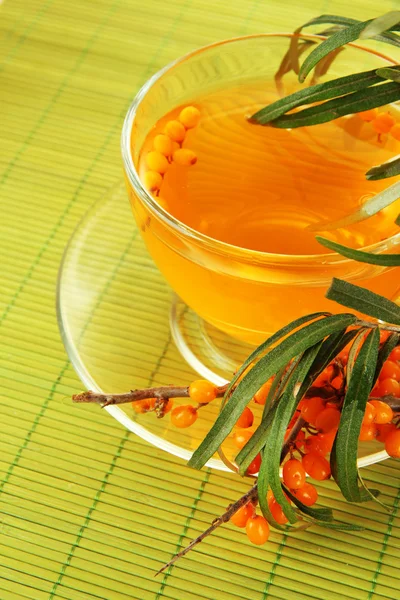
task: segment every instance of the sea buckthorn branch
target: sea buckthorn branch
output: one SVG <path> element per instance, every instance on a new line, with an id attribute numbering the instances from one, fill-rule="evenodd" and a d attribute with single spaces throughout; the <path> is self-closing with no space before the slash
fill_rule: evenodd
<path id="1" fill-rule="evenodd" d="M 126 393 L 114 394 L 110 394 L 90 391 L 90 390 L 81 392 L 72 396 L 72 400 L 77 403 L 95 403 L 100 404 L 102 408 L 109 406 L 129 403 L 156 398 L 166 401 L 170 399 L 179 398 L 190 398 L 189 386 L 172 386 L 164 386 L 132 390 Z M 216 397 L 223 397 L 228 386 L 221 386 L 216 388 Z"/>
<path id="2" fill-rule="evenodd" d="M 258 495 L 257 490 L 257 482 L 248 491 L 235 502 L 231 504 L 223 514 L 215 519 L 209 527 L 182 550 L 173 556 L 171 560 L 160 568 L 155 575 L 156 576 L 164 571 L 196 546 L 217 529 L 221 525 L 230 521 L 233 515 L 239 511 L 243 507 L 249 503 L 256 503 Z"/>

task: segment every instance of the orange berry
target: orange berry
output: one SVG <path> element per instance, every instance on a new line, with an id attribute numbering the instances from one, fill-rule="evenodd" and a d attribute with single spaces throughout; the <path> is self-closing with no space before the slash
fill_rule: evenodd
<path id="1" fill-rule="evenodd" d="M 343 350 L 338 356 L 343 366 L 346 366 L 348 362 L 349 355 L 349 351 L 347 350 Z"/>
<path id="2" fill-rule="evenodd" d="M 380 382 L 377 395 L 381 397 L 388 395 L 392 395 L 395 397 L 400 397 L 400 386 L 399 382 L 394 379 L 388 378 Z"/>
<path id="3" fill-rule="evenodd" d="M 167 171 L 168 167 L 168 160 L 164 155 L 159 152 L 155 151 L 150 151 L 146 156 L 146 163 L 149 169 L 158 173 L 163 174 Z"/>
<path id="4" fill-rule="evenodd" d="M 311 424 L 315 424 L 315 421 L 319 413 L 325 408 L 325 404 L 322 398 L 314 397 L 307 400 L 305 400 L 301 410 L 301 415 L 305 421 Z"/>
<path id="5" fill-rule="evenodd" d="M 198 414 L 197 409 L 191 405 L 182 405 L 174 408 L 171 413 L 171 423 L 175 426 L 179 428 L 186 428 L 190 426 L 197 420 Z"/>
<path id="6" fill-rule="evenodd" d="M 179 117 L 180 122 L 184 125 L 187 130 L 194 127 L 198 124 L 201 115 L 199 110 L 194 106 L 187 106 L 180 112 Z"/>
<path id="7" fill-rule="evenodd" d="M 369 424 L 363 425 L 362 424 L 359 436 L 359 440 L 362 441 L 371 441 L 375 439 L 376 435 L 376 426 L 373 422 Z"/>
<path id="8" fill-rule="evenodd" d="M 336 408 L 326 408 L 320 412 L 317 416 L 315 420 L 315 425 L 318 430 L 325 433 L 338 428 L 340 420 L 341 412 Z"/>
<path id="9" fill-rule="evenodd" d="M 173 144 L 171 139 L 168 135 L 164 134 L 159 134 L 154 137 L 153 146 L 154 150 L 158 152 L 167 157 L 171 156 L 173 151 Z"/>
<path id="10" fill-rule="evenodd" d="M 323 387 L 328 383 L 330 382 L 334 374 L 334 366 L 330 365 L 324 369 L 316 379 L 314 382 L 314 385 L 319 387 Z"/>
<path id="11" fill-rule="evenodd" d="M 277 523 L 282 525 L 287 524 L 288 520 L 284 513 L 282 508 L 275 498 L 273 498 L 268 502 L 270 511 L 271 511 L 273 517 Z"/>
<path id="12" fill-rule="evenodd" d="M 336 389 L 339 390 L 342 386 L 343 382 L 343 378 L 341 376 L 337 376 L 331 381 L 331 385 Z"/>
<path id="13" fill-rule="evenodd" d="M 381 380 L 389 379 L 393 379 L 400 382 L 400 367 L 396 361 L 387 360 L 384 364 L 379 375 Z"/>
<path id="14" fill-rule="evenodd" d="M 186 132 L 185 128 L 183 124 L 177 120 L 172 120 L 167 122 L 164 131 L 173 141 L 181 143 L 184 140 Z"/>
<path id="15" fill-rule="evenodd" d="M 169 207 L 168 203 L 165 199 L 160 196 L 159 195 L 156 199 L 159 206 L 165 210 L 168 211 Z"/>
<path id="16" fill-rule="evenodd" d="M 372 121 L 376 118 L 377 114 L 377 109 L 375 108 L 359 112 L 358 115 L 363 121 L 368 122 Z"/>
<path id="17" fill-rule="evenodd" d="M 246 532 L 249 539 L 253 544 L 258 545 L 262 545 L 268 540 L 269 536 L 269 525 L 265 518 L 261 516 L 256 516 L 251 517 L 247 522 L 246 527 Z"/>
<path id="18" fill-rule="evenodd" d="M 132 402 L 132 406 L 134 409 L 136 413 L 140 414 L 148 412 L 154 409 L 156 398 L 148 398 L 150 399 L 146 399 Z"/>
<path id="19" fill-rule="evenodd" d="M 272 382 L 269 380 L 261 386 L 261 387 L 257 392 L 254 397 L 254 401 L 258 404 L 263 405 L 265 405 L 266 400 L 268 395 L 271 388 Z"/>
<path id="20" fill-rule="evenodd" d="M 389 424 L 377 425 L 376 428 L 376 438 L 379 442 L 384 443 L 391 432 L 396 430 L 396 426 L 392 423 L 387 423 Z"/>
<path id="21" fill-rule="evenodd" d="M 231 522 L 238 527 L 242 528 L 246 527 L 247 522 L 250 518 L 254 516 L 255 510 L 253 504 L 247 502 L 247 504 L 239 508 L 237 512 L 232 515 L 230 519 Z"/>
<path id="22" fill-rule="evenodd" d="M 380 425 L 389 423 L 392 421 L 394 413 L 390 406 L 386 403 L 378 400 L 372 400 L 368 403 L 374 406 L 376 412 L 375 413 L 374 422 Z"/>
<path id="23" fill-rule="evenodd" d="M 396 430 L 389 433 L 386 438 L 385 443 L 385 449 L 389 456 L 396 458 L 400 458 L 400 430 L 396 429 Z"/>
<path id="24" fill-rule="evenodd" d="M 382 330 L 384 331 L 380 331 L 380 343 L 383 344 L 388 338 L 390 334 L 390 332 L 386 330 Z"/>
<path id="25" fill-rule="evenodd" d="M 306 482 L 302 488 L 292 491 L 295 497 L 307 506 L 311 506 L 317 502 L 318 498 L 318 493 L 316 488 L 310 483 Z"/>
<path id="26" fill-rule="evenodd" d="M 195 380 L 189 387 L 189 395 L 192 400 L 201 404 L 209 403 L 217 397 L 217 389 L 213 384 L 206 380 Z"/>
<path id="27" fill-rule="evenodd" d="M 388 133 L 395 124 L 395 120 L 388 112 L 384 113 L 382 112 L 377 114 L 374 120 L 373 118 L 372 125 L 378 134 Z"/>
<path id="28" fill-rule="evenodd" d="M 163 180 L 162 176 L 159 172 L 153 171 L 147 171 L 144 175 L 143 179 L 144 185 L 148 191 L 155 191 L 159 189 L 160 189 Z"/>
<path id="29" fill-rule="evenodd" d="M 246 407 L 237 421 L 236 424 L 237 427 L 246 428 L 251 427 L 253 423 L 254 419 L 254 417 L 253 413 L 250 408 Z"/>
<path id="30" fill-rule="evenodd" d="M 179 149 L 181 147 L 179 143 L 175 141 L 172 141 L 172 155 L 173 155 L 175 151 Z"/>
<path id="31" fill-rule="evenodd" d="M 331 452 L 336 436 L 336 430 L 332 430 L 332 431 L 325 433 L 320 433 L 316 436 L 319 438 L 321 444 L 322 444 L 327 448 L 327 452 Z"/>
<path id="32" fill-rule="evenodd" d="M 370 424 L 374 422 L 375 417 L 376 413 L 376 409 L 374 405 L 372 403 L 368 402 L 367 401 L 365 412 L 363 418 L 362 425 L 365 426 Z"/>
<path id="33" fill-rule="evenodd" d="M 400 361 L 400 346 L 396 346 L 392 351 L 389 357 L 390 360 L 395 361 Z"/>
<path id="34" fill-rule="evenodd" d="M 262 455 L 258 454 L 256 456 L 250 464 L 247 469 L 246 472 L 247 475 L 256 475 L 259 471 L 261 464 L 261 456 Z"/>
<path id="35" fill-rule="evenodd" d="M 319 480 L 324 480 L 329 478 L 331 474 L 330 464 L 324 457 L 319 454 L 315 452 L 311 452 L 304 455 L 302 459 L 302 464 L 307 474 L 314 479 Z"/>
<path id="36" fill-rule="evenodd" d="M 197 155 L 192 150 L 184 148 L 178 148 L 173 154 L 173 161 L 177 164 L 181 166 L 190 166 L 194 165 L 197 161 Z"/>
<path id="37" fill-rule="evenodd" d="M 243 429 L 245 430 L 239 430 L 234 432 L 233 436 L 232 436 L 234 444 L 240 449 L 242 449 L 247 443 L 253 434 L 254 432 L 247 429 Z"/>
<path id="38" fill-rule="evenodd" d="M 398 123 L 396 123 L 392 128 L 390 131 L 391 136 L 395 138 L 396 140 L 400 141 L 400 124 Z"/>
<path id="39" fill-rule="evenodd" d="M 305 471 L 300 461 L 296 459 L 290 459 L 283 465 L 283 480 L 286 486 L 292 489 L 299 489 L 304 485 L 306 477 Z"/>

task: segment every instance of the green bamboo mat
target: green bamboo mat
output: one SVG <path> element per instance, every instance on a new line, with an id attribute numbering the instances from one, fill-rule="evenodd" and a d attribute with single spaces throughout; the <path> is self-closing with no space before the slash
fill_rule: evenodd
<path id="1" fill-rule="evenodd" d="M 366 479 L 381 487 L 383 500 L 395 510 L 390 514 L 371 503 L 358 508 L 344 503 L 331 483 L 321 485 L 321 500 L 336 509 L 339 517 L 366 525 L 365 532 L 346 534 L 314 529 L 288 537 L 275 533 L 263 549 L 249 545 L 243 532 L 225 526 L 163 576 L 154 579 L 154 571 L 201 530 L 248 486 L 231 475 L 189 470 L 179 461 L 125 432 L 107 413 L 88 407 L 79 410 L 70 404 L 69 395 L 81 387 L 60 343 L 55 314 L 55 283 L 62 252 L 77 222 L 92 203 L 120 178 L 119 137 L 123 116 L 138 87 L 160 67 L 190 49 L 226 37 L 260 31 L 288 30 L 322 12 L 343 13 L 349 9 L 349 2 L 306 0 L 301 5 L 295 0 L 223 0 L 219 2 L 187 0 L 79 0 L 7 0 L 0 9 L 0 193 L 1 197 L 0 236 L 1 277 L 0 284 L 0 600 L 115 600 L 168 598 L 173 600 L 358 599 L 398 599 L 400 527 L 397 511 L 400 499 L 398 466 L 393 460 L 366 470 Z M 377 10 L 370 0 L 353 4 L 348 15 L 362 18 L 399 6 L 398 2 L 381 1 Z M 162 366 L 167 382 L 174 379 L 173 370 Z"/>

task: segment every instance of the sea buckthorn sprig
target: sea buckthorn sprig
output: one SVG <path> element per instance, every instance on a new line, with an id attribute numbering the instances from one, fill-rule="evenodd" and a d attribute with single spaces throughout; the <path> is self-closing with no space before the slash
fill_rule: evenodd
<path id="1" fill-rule="evenodd" d="M 169 167 L 170 163 L 174 162 L 178 165 L 184 167 L 193 166 L 197 161 L 197 156 L 195 152 L 188 148 L 181 148 L 185 139 L 187 131 L 197 126 L 200 120 L 201 115 L 199 109 L 194 106 L 187 106 L 181 110 L 177 119 L 170 120 L 165 124 L 164 131 L 156 134 L 152 142 L 153 148 L 145 155 L 145 162 L 147 169 L 143 177 L 143 182 L 145 187 L 156 196 L 159 196 L 161 186 L 163 182 L 163 178 Z M 168 209 L 167 205 L 164 199 L 161 199 L 163 208 Z"/>
<path id="2" fill-rule="evenodd" d="M 345 438 L 346 460 L 352 461 L 351 449 L 364 441 L 377 440 L 383 444 L 389 456 L 400 459 L 400 391 L 397 385 L 400 381 L 400 325 L 387 325 L 379 327 L 377 323 L 364 321 L 350 315 L 329 315 L 321 313 L 298 320 L 283 329 L 283 340 L 277 344 L 280 332 L 273 337 L 272 349 L 267 342 L 254 352 L 226 386 L 217 387 L 205 380 L 199 379 L 184 387 L 168 386 L 113 395 L 85 392 L 74 397 L 77 402 L 98 402 L 104 406 L 132 402 L 135 413 L 154 412 L 161 418 L 170 413 L 171 425 L 180 428 L 196 426 L 200 409 L 219 398 L 224 400 L 220 416 L 208 435 L 212 434 L 220 419 L 232 422 L 231 434 L 233 445 L 239 449 L 236 458 L 239 473 L 256 477 L 256 483 L 203 533 L 161 570 L 185 554 L 220 525 L 229 521 L 234 525 L 245 530 L 250 542 L 260 546 L 268 540 L 271 527 L 296 532 L 298 520 L 300 527 L 319 523 L 345 529 L 354 529 L 358 526 L 334 521 L 331 509 L 318 506 L 318 490 L 310 481 L 323 481 L 333 476 L 345 496 L 359 493 L 361 500 L 366 500 L 357 481 L 342 479 L 338 466 L 341 462 L 340 435 L 352 423 L 351 437 Z M 346 414 L 349 404 L 359 403 L 361 397 L 365 398 L 362 418 L 357 422 Z M 400 323 L 400 308 L 373 294 L 375 303 L 391 310 L 393 321 Z M 265 418 L 269 419 L 273 437 L 261 446 L 259 432 Z M 267 366 L 276 357 L 277 362 L 272 377 L 267 377 Z M 264 407 L 261 423 L 253 410 L 259 406 Z M 274 425 L 280 432 L 286 419 L 286 430 L 277 441 Z M 186 398 L 186 403 L 172 406 L 172 400 Z M 232 402 L 234 418 L 225 408 Z M 294 343 L 299 354 L 289 355 Z M 211 455 L 203 452 L 200 459 L 206 461 Z M 257 372 L 264 373 L 261 380 L 255 378 Z M 279 364 L 287 360 L 285 368 L 279 368 Z M 370 301 L 372 292 L 366 292 Z M 370 375 L 365 387 L 366 374 Z M 242 393 L 248 401 L 243 403 Z M 283 468 L 279 477 L 279 464 Z"/>

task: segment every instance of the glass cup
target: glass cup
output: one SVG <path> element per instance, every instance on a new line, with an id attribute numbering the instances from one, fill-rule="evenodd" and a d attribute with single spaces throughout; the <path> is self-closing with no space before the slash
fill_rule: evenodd
<path id="1" fill-rule="evenodd" d="M 133 212 L 145 243 L 155 263 L 172 288 L 180 298 L 206 325 L 198 330 L 205 334 L 210 324 L 227 335 L 251 345 L 259 344 L 273 332 L 297 317 L 318 311 L 338 312 L 341 308 L 325 298 L 326 291 L 333 277 L 343 278 L 393 299 L 399 296 L 399 281 L 394 269 L 358 263 L 334 253 L 313 255 L 288 255 L 260 252 L 233 246 L 209 237 L 185 225 L 163 209 L 144 187 L 138 175 L 137 167 L 140 151 L 149 132 L 158 120 L 175 107 L 193 102 L 198 95 L 219 90 L 224 87 L 272 80 L 288 47 L 291 34 L 265 34 L 238 38 L 214 44 L 191 53 L 160 71 L 144 85 L 132 103 L 125 120 L 122 136 L 122 150 L 126 182 Z M 352 73 L 356 64 L 358 71 L 395 63 L 379 53 L 352 45 L 337 57 L 324 80 Z M 365 249 L 379 253 L 394 252 L 400 241 L 400 233 Z M 295 91 L 300 85 L 292 72 L 285 76 L 283 82 L 286 90 Z M 183 343 L 179 333 L 180 324 L 175 310 L 172 321 L 175 339 Z M 318 36 L 301 36 L 305 39 L 318 40 Z M 225 346 L 230 346 L 229 337 L 225 341 Z M 200 370 L 204 376 L 208 370 Z"/>

